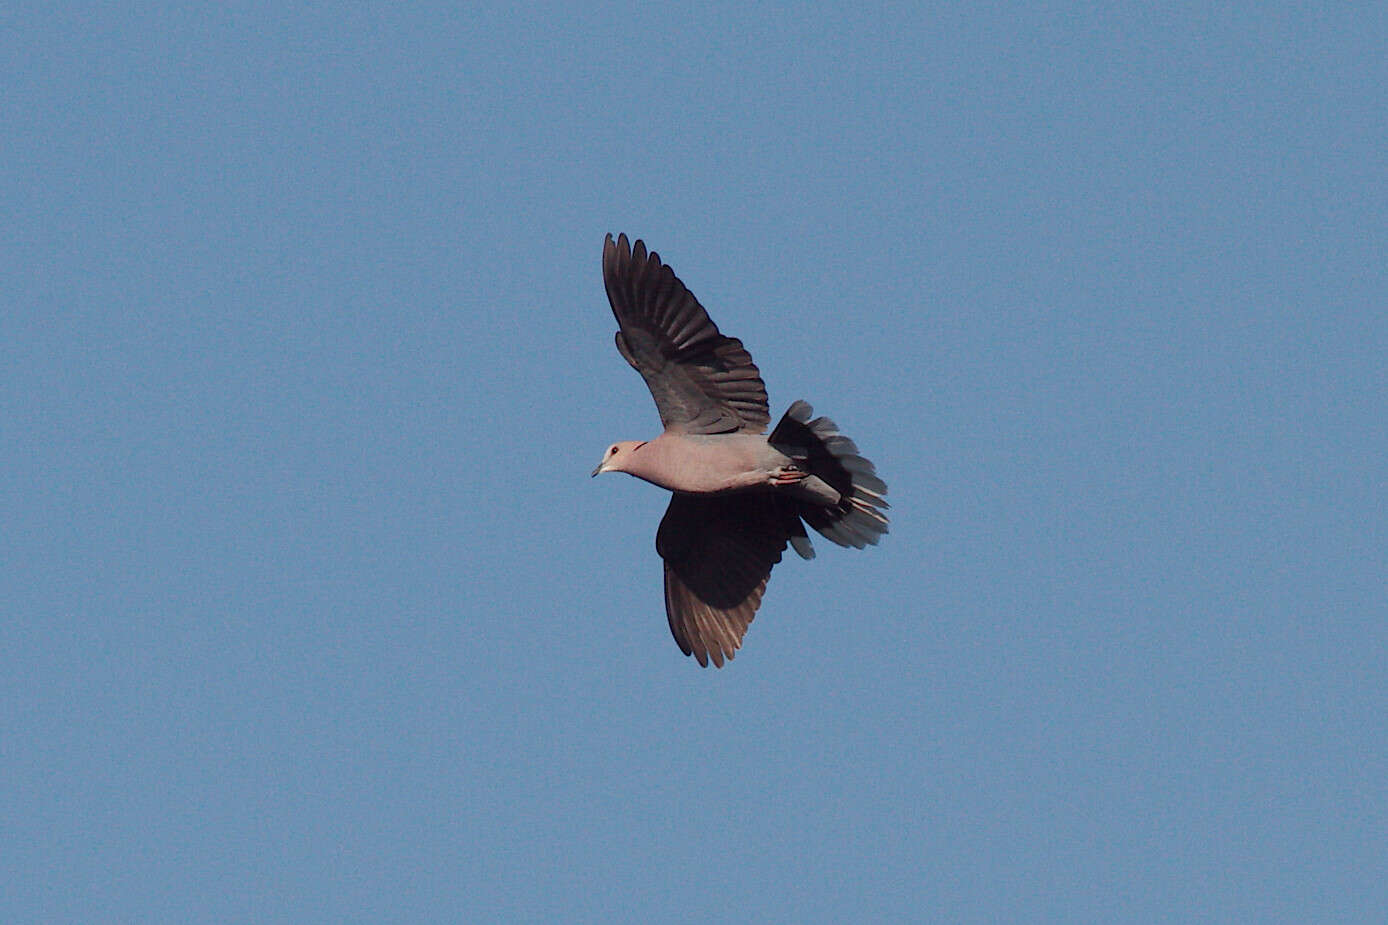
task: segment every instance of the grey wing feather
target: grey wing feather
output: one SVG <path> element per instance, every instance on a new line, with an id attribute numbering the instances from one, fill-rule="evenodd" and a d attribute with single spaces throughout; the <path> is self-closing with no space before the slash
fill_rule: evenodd
<path id="1" fill-rule="evenodd" d="M 655 252 L 648 252 L 640 239 L 631 248 L 624 233 L 614 242 L 610 234 L 604 244 L 603 275 L 609 301 L 620 328 L 616 336 L 617 351 L 645 378 L 666 430 L 697 434 L 741 432 L 763 433 L 769 422 L 767 394 L 758 370 L 740 340 L 722 335 L 697 300 Z"/>
<path id="2" fill-rule="evenodd" d="M 657 534 L 657 550 L 664 560 L 665 601 L 670 629 L 681 650 L 705 667 L 711 659 L 718 668 L 734 656 L 760 604 L 772 567 L 780 561 L 788 540 L 798 547 L 809 544 L 793 507 L 770 495 L 700 496 L 674 494 Z"/>

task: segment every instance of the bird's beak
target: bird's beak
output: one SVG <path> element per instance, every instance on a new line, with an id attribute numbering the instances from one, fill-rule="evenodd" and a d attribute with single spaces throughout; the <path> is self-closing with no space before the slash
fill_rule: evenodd
<path id="1" fill-rule="evenodd" d="M 605 461 L 599 464 L 593 471 L 590 477 L 595 477 L 602 472 L 604 467 Z"/>

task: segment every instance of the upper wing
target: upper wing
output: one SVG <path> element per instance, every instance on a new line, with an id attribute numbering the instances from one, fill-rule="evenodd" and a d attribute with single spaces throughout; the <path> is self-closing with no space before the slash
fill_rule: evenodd
<path id="1" fill-rule="evenodd" d="M 789 539 L 806 535 L 793 507 L 784 500 L 768 494 L 747 493 L 729 496 L 674 495 L 657 534 L 657 550 L 663 559 L 667 616 L 672 633 L 681 650 L 705 667 L 710 659 L 719 667 L 732 658 L 758 608 L 773 565 L 779 562 Z"/>
<path id="2" fill-rule="evenodd" d="M 764 380 L 740 340 L 723 336 L 696 299 L 655 252 L 648 252 L 640 239 L 631 250 L 623 233 L 615 243 L 609 234 L 604 244 L 603 271 L 606 292 L 620 328 L 615 338 L 619 352 L 646 380 L 666 430 L 698 434 L 736 432 L 763 433 L 770 419 Z"/>

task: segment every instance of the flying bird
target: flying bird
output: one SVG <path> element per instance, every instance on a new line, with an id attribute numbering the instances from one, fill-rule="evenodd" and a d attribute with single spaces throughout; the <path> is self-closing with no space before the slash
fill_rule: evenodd
<path id="1" fill-rule="evenodd" d="M 803 400 L 794 402 L 767 437 L 768 397 L 760 372 L 740 340 L 723 335 L 691 292 L 641 239 L 631 248 L 624 233 L 614 241 L 609 233 L 603 250 L 603 278 L 617 324 L 616 349 L 647 383 L 665 429 L 652 440 L 611 443 L 593 474 L 623 471 L 674 493 L 657 533 L 656 548 L 664 563 L 664 597 L 670 629 L 681 650 L 704 666 L 732 659 L 759 607 L 771 570 L 788 544 L 805 560 L 815 556 L 805 524 L 840 546 L 875 545 L 887 530 L 887 487 L 850 438 Z"/>

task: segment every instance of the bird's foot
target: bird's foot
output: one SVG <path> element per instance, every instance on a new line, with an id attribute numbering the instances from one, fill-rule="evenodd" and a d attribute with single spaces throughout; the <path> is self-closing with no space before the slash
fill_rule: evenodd
<path id="1" fill-rule="evenodd" d="M 770 484 L 775 487 L 783 487 L 797 485 L 807 478 L 809 473 L 792 464 L 778 467 L 772 470 L 769 477 Z"/>

